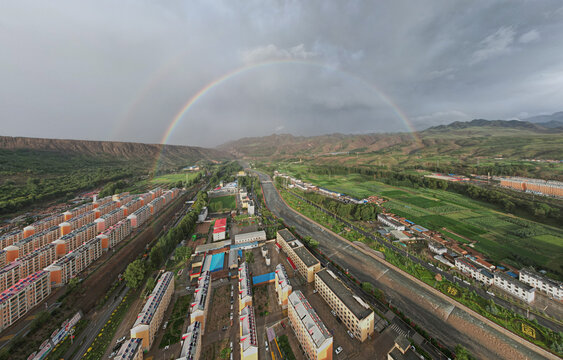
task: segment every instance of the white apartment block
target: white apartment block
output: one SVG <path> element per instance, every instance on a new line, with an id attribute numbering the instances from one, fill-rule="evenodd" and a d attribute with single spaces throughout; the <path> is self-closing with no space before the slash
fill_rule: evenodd
<path id="1" fill-rule="evenodd" d="M 533 287 L 542 292 L 547 294 L 555 299 L 559 300 L 563 300 L 563 283 L 559 281 L 552 279 L 548 278 L 537 272 L 531 268 L 522 268 L 519 274 L 519 279 L 520 281 Z"/>
<path id="2" fill-rule="evenodd" d="M 528 303 L 534 302 L 535 296 L 535 288 L 534 288 L 527 284 L 523 283 L 516 279 L 504 273 L 500 272 L 495 272 L 494 277 L 494 285 L 522 300 Z"/>

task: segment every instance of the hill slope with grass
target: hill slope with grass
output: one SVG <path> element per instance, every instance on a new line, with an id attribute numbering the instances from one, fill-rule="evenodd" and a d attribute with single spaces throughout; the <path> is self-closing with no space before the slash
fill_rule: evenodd
<path id="1" fill-rule="evenodd" d="M 47 139 L 12 137 L 0 137 L 0 214 L 10 214 L 49 202 L 74 197 L 77 192 L 89 190 L 120 179 L 129 182 L 137 181 L 140 177 L 149 178 L 158 174 L 180 169 L 199 161 L 229 159 L 230 155 L 219 150 L 185 146 L 117 142 Z"/>

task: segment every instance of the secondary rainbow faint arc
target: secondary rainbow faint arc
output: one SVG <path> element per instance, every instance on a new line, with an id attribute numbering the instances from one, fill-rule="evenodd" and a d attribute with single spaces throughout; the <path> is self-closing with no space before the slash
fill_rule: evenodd
<path id="1" fill-rule="evenodd" d="M 376 92 L 381 99 L 391 107 L 398 117 L 402 120 L 417 144 L 420 144 L 420 139 L 417 134 L 416 130 L 406 115 L 387 95 L 374 85 L 357 76 L 326 64 L 312 61 L 296 60 L 288 60 L 277 60 L 250 64 L 233 70 L 225 74 L 214 80 L 202 88 L 188 100 L 176 115 L 168 127 L 161 141 L 162 146 L 166 144 L 174 129 L 183 117 L 193 105 L 207 93 L 222 83 L 245 72 L 267 66 L 283 64 L 295 64 L 300 65 L 315 66 L 337 72 L 351 77 L 369 87 Z M 161 156 L 159 156 L 155 164 L 156 169 Z"/>

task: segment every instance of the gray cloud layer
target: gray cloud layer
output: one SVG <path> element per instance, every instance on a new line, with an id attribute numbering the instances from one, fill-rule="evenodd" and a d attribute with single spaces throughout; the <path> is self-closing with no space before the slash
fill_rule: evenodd
<path id="1" fill-rule="evenodd" d="M 400 108 L 416 128 L 477 117 L 506 118 L 562 111 L 563 69 L 563 7 L 560 1 L 296 1 L 147 1 L 140 0 L 98 1 L 5 1 L 0 4 L 0 119 L 1 135 L 160 142 L 178 112 L 195 95 L 211 83 L 236 69 L 246 68 L 207 90 L 186 112 L 167 139 L 168 143 L 213 146 L 235 138 L 283 132 L 308 135 L 336 132 L 406 131 L 407 127 L 396 108 Z"/>

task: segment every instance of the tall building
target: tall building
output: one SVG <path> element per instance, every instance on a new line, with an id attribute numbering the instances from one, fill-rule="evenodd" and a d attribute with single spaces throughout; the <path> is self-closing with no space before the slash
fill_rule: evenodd
<path id="1" fill-rule="evenodd" d="M 258 360 L 258 343 L 256 329 L 255 317 L 254 310 L 252 306 L 245 306 L 240 313 L 239 319 L 240 325 L 240 348 L 241 360 Z"/>
<path id="2" fill-rule="evenodd" d="M 315 274 L 315 287 L 318 292 L 346 326 L 351 333 L 358 339 L 363 342 L 374 332 L 374 311 L 360 297 L 342 283 L 331 270 L 323 269 Z"/>
<path id="3" fill-rule="evenodd" d="M 292 291 L 292 287 L 284 267 L 281 263 L 276 266 L 275 271 L 275 289 L 278 296 L 278 301 L 282 308 L 282 309 L 286 309 L 288 305 L 288 298 Z"/>
<path id="4" fill-rule="evenodd" d="M 138 338 L 133 338 L 125 341 L 120 348 L 114 360 L 143 360 L 142 339 Z"/>
<path id="5" fill-rule="evenodd" d="M 49 278 L 49 273 L 45 271 L 39 271 L 19 281 L 11 287 L 0 293 L 0 331 L 10 326 L 43 300 L 51 293 L 51 288 Z"/>
<path id="6" fill-rule="evenodd" d="M 320 319 L 301 291 L 298 290 L 293 292 L 289 295 L 288 310 L 288 315 L 290 324 L 296 335 L 308 360 L 331 360 L 333 351 L 333 340 L 332 336 Z"/>
<path id="7" fill-rule="evenodd" d="M 180 356 L 177 360 L 197 360 L 200 358 L 202 337 L 201 330 L 201 323 L 197 321 L 189 325 L 185 333 L 182 337 L 182 346 Z"/>
<path id="8" fill-rule="evenodd" d="M 291 261 L 290 261 L 305 279 L 309 282 L 314 282 L 314 273 L 320 271 L 321 267 L 320 263 L 303 245 L 300 241 L 296 239 L 290 231 L 286 229 L 283 229 L 277 232 L 277 242 L 288 256 Z"/>
<path id="9" fill-rule="evenodd" d="M 138 338 L 142 339 L 142 349 L 148 351 L 151 347 L 156 333 L 159 328 L 166 310 L 171 300 L 174 290 L 174 276 L 172 272 L 165 272 L 160 277 L 154 289 L 148 299 L 130 331 L 132 338 Z"/>
<path id="10" fill-rule="evenodd" d="M 190 324 L 197 322 L 201 323 L 200 330 L 201 334 L 203 334 L 205 329 L 206 320 L 210 302 L 211 296 L 211 277 L 209 271 L 202 271 L 198 279 L 198 283 L 194 293 L 194 299 L 191 305 Z"/>
<path id="11" fill-rule="evenodd" d="M 244 307 L 248 306 L 252 306 L 252 285 L 247 262 L 243 262 L 239 267 L 238 276 L 239 274 L 239 311 L 240 313 Z"/>

